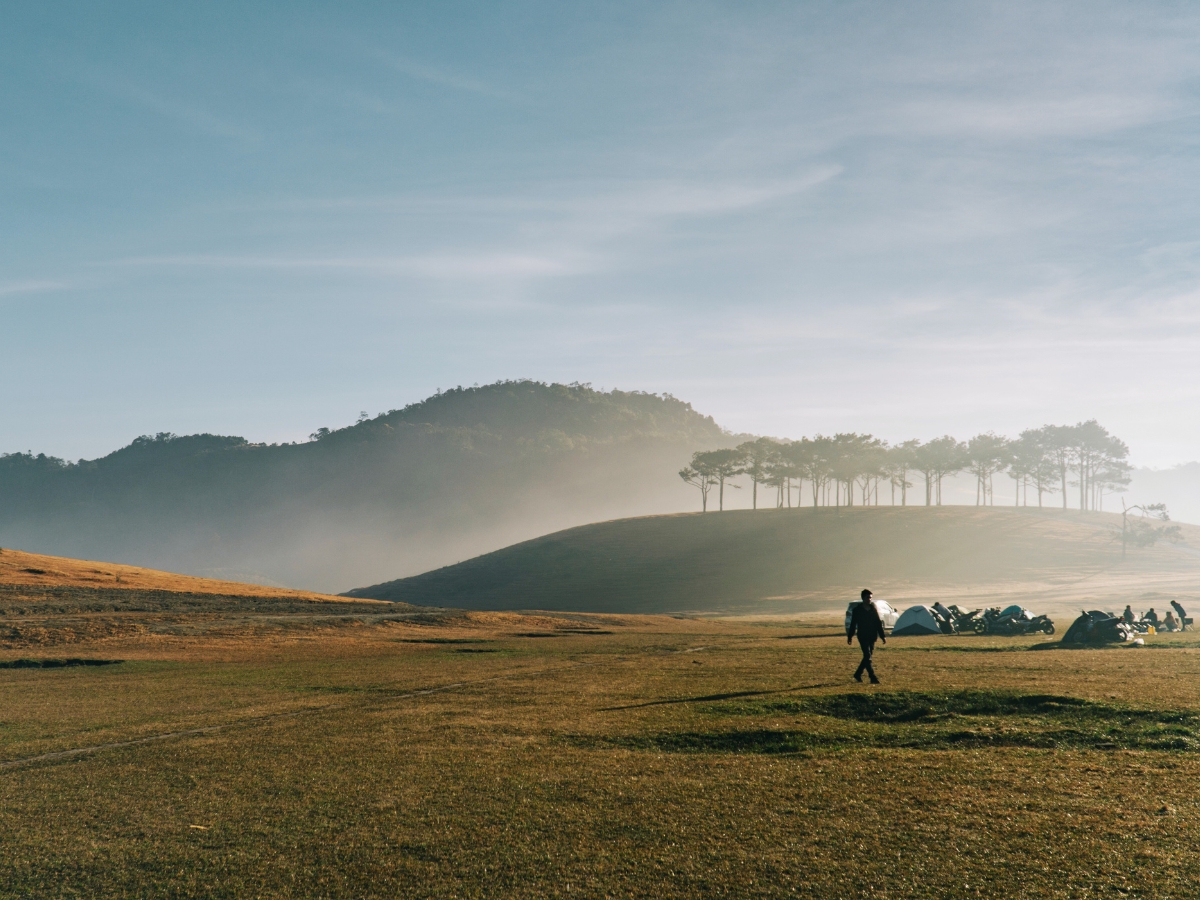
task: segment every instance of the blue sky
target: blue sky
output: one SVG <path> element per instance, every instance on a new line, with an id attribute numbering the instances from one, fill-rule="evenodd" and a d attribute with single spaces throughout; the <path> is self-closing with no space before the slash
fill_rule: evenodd
<path id="1" fill-rule="evenodd" d="M 1200 9 L 1188 4 L 727 3 L 21 4 L 6 12 L 0 44 L 0 376 L 4 384 L 0 452 L 33 449 L 71 458 L 104 454 L 141 433 L 207 431 L 286 441 L 422 398 L 439 387 L 524 377 L 675 393 L 732 429 L 789 436 L 854 429 L 896 440 L 1098 418 L 1132 445 L 1135 462 L 1160 466 L 1200 458 Z"/>

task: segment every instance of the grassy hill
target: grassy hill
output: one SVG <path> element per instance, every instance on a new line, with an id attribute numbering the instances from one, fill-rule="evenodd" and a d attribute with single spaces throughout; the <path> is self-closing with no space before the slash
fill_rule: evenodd
<path id="1" fill-rule="evenodd" d="M 427 573 L 349 592 L 349 596 L 472 609 L 532 609 L 603 612 L 790 612 L 834 607 L 866 586 L 895 601 L 939 598 L 991 603 L 1017 596 L 1031 602 L 1074 605 L 1086 601 L 1111 603 L 1128 595 L 1130 603 L 1159 588 L 1190 599 L 1189 588 L 1200 585 L 1200 560 L 1185 547 L 1161 546 L 1132 550 L 1123 564 L 1114 534 L 1121 520 L 1112 514 L 969 507 L 774 510 L 672 515 L 616 520 L 565 530 Z M 1200 546 L 1200 528 L 1186 527 L 1185 538 Z"/>

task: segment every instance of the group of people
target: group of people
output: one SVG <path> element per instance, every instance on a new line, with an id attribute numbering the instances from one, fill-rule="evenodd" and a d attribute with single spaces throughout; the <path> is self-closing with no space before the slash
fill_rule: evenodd
<path id="1" fill-rule="evenodd" d="M 878 684 L 879 680 L 873 668 L 873 651 L 877 642 L 886 644 L 884 623 L 872 599 L 872 591 L 865 589 L 861 593 L 861 602 L 853 610 L 847 631 L 847 641 L 850 646 L 857 635 L 862 654 L 860 665 L 854 675 L 855 680 L 861 682 L 864 672 L 872 684 Z M 1122 618 L 1130 626 L 1143 625 L 1172 632 L 1183 629 L 1190 621 L 1183 606 L 1173 599 L 1170 604 L 1173 609 L 1166 612 L 1165 618 L 1161 619 L 1152 607 L 1140 618 L 1133 613 L 1130 605 L 1126 606 Z"/>
<path id="2" fill-rule="evenodd" d="M 1165 616 L 1161 621 L 1153 606 L 1139 618 L 1133 612 L 1130 605 L 1127 605 L 1122 616 L 1125 623 L 1133 626 L 1140 625 L 1154 627 L 1156 631 L 1162 629 L 1171 632 L 1183 629 L 1187 623 L 1186 611 L 1178 601 L 1172 600 L 1170 604 L 1174 609 L 1167 611 Z M 1178 617 L 1174 614 L 1178 612 Z"/>

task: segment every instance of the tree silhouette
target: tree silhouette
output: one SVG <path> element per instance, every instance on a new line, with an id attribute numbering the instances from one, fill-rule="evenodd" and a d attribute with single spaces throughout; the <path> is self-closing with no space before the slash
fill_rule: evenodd
<path id="1" fill-rule="evenodd" d="M 1148 518 L 1169 522 L 1166 505 L 1162 503 L 1155 504 L 1141 504 L 1127 507 L 1123 504 L 1121 537 L 1122 547 L 1122 559 L 1125 559 L 1127 545 L 1132 543 L 1136 546 L 1151 546 L 1161 539 L 1165 539 L 1171 542 L 1178 542 L 1181 538 L 1181 528 L 1177 525 L 1154 526 L 1144 520 Z M 1136 510 L 1142 514 L 1140 519 L 1130 519 L 1130 514 Z"/>
<path id="2" fill-rule="evenodd" d="M 924 478 L 925 505 L 942 505 L 943 479 L 967 469 L 976 477 L 976 505 L 994 505 L 994 475 L 1005 471 L 1014 481 L 1014 504 L 1028 506 L 1028 486 L 1036 488 L 1039 508 L 1047 495 L 1061 489 L 1065 509 L 1068 505 L 1067 487 L 1078 486 L 1080 510 L 1102 509 L 1105 493 L 1122 490 L 1130 479 L 1127 446 L 1092 419 L 1072 426 L 1049 425 L 1023 431 L 1015 441 L 989 432 L 977 435 L 964 445 L 948 434 L 923 444 L 914 438 L 893 447 L 869 434 L 847 432 L 783 442 L 768 438 L 747 441 L 736 448 L 695 453 L 689 470 L 720 485 L 722 510 L 725 482 L 738 474 L 749 475 L 753 487 L 752 507 L 757 510 L 757 489 L 760 484 L 776 487 L 776 507 L 791 506 L 793 485 L 797 490 L 797 504 L 804 503 L 804 482 L 811 486 L 813 506 L 856 504 L 856 492 L 864 505 L 878 505 L 880 481 L 888 479 L 894 506 L 898 487 L 901 504 L 906 507 L 910 473 L 917 472 Z"/>
<path id="3" fill-rule="evenodd" d="M 1044 445 L 1050 458 L 1058 471 L 1061 485 L 1063 509 L 1068 509 L 1067 477 L 1074 464 L 1076 440 L 1074 427 L 1046 425 L 1041 429 Z"/>
<path id="4" fill-rule="evenodd" d="M 945 476 L 960 471 L 970 462 L 966 446 L 948 435 L 930 441 L 916 448 L 914 455 L 914 468 L 922 473 L 925 483 L 926 505 L 942 505 L 942 482 Z"/>
<path id="5" fill-rule="evenodd" d="M 760 483 L 765 483 L 772 473 L 772 465 L 779 450 L 779 444 L 766 437 L 743 443 L 736 449 L 742 452 L 745 460 L 741 471 L 752 479 L 752 508 L 757 510 L 757 488 Z"/>
<path id="6" fill-rule="evenodd" d="M 1049 441 L 1046 428 L 1024 430 L 1011 446 L 1013 456 L 1010 465 L 1010 472 L 1014 478 L 1020 478 L 1023 488 L 1032 483 L 1037 491 L 1038 507 L 1043 507 L 1043 494 L 1055 492 L 1058 469 L 1056 458 Z M 1028 505 L 1026 496 L 1024 505 Z"/>
<path id="7" fill-rule="evenodd" d="M 716 481 L 719 488 L 719 510 L 723 511 L 723 497 L 726 481 L 742 473 L 747 458 L 741 450 L 730 448 L 697 453 L 693 455 L 691 467 L 699 473 L 705 473 Z M 731 484 L 732 488 L 738 489 L 739 485 Z"/>
<path id="8" fill-rule="evenodd" d="M 914 468 L 914 455 L 920 444 L 920 440 L 912 439 L 890 448 L 887 452 L 887 471 L 890 477 L 892 488 L 892 502 L 895 503 L 895 488 L 899 487 L 901 491 L 901 506 L 907 506 L 907 489 L 913 485 L 907 480 L 909 470 Z"/>
<path id="9" fill-rule="evenodd" d="M 717 482 L 711 474 L 698 470 L 690 465 L 678 471 L 679 477 L 686 483 L 699 489 L 702 500 L 702 513 L 707 512 L 707 497 L 711 487 Z"/>
<path id="10" fill-rule="evenodd" d="M 968 442 L 966 457 L 968 470 L 976 476 L 976 505 L 994 505 L 994 493 L 993 476 L 998 472 L 1002 471 L 1009 465 L 1012 455 L 1009 440 L 989 432 L 975 436 Z"/>

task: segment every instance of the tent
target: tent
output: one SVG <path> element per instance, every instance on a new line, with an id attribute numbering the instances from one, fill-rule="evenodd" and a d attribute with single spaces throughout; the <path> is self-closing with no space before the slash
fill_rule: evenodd
<path id="1" fill-rule="evenodd" d="M 1062 644 L 1109 643 L 1117 643 L 1129 641 L 1134 638 L 1133 630 L 1120 617 L 1108 612 L 1095 610 L 1083 612 L 1063 635 Z"/>
<path id="2" fill-rule="evenodd" d="M 892 632 L 893 636 L 904 635 L 942 634 L 938 622 L 928 606 L 922 605 L 908 607 L 896 622 Z"/>

